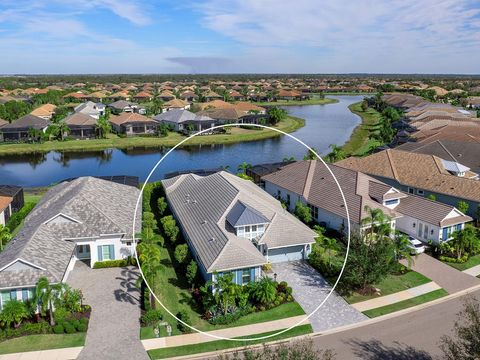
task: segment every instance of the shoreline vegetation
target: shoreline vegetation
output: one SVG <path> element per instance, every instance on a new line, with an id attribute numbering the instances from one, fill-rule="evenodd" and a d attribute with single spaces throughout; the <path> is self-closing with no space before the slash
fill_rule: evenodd
<path id="1" fill-rule="evenodd" d="M 361 117 L 361 122 L 353 131 L 349 139 L 342 147 L 343 151 L 349 156 L 361 156 L 367 153 L 371 150 L 381 145 L 378 140 L 370 139 L 370 135 L 380 120 L 381 116 L 376 110 L 369 108 L 365 111 L 361 108 L 362 101 L 352 104 L 348 107 L 351 112 Z"/>
<path id="2" fill-rule="evenodd" d="M 25 154 L 42 153 L 53 151 L 82 152 L 83 151 L 98 151 L 113 148 L 119 149 L 138 148 L 151 148 L 172 147 L 187 137 L 171 131 L 166 137 L 130 137 L 122 138 L 112 134 L 106 139 L 75 140 L 63 141 L 49 141 L 42 143 L 30 143 L 0 144 L 0 156 Z M 272 130 L 264 129 L 248 129 L 237 127 L 232 127 L 229 134 L 225 134 L 205 135 L 197 136 L 188 141 L 184 146 L 201 145 L 232 144 L 247 141 L 251 141 L 262 140 L 282 136 L 282 134 Z M 305 120 L 290 115 L 273 127 L 284 132 L 289 133 L 293 132 L 305 125 Z"/>

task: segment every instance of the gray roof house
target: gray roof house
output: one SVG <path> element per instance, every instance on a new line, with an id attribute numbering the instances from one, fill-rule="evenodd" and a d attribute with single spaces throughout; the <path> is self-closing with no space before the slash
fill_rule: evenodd
<path id="1" fill-rule="evenodd" d="M 426 198 L 403 192 L 392 186 L 360 172 L 335 165 L 329 163 L 329 167 L 335 176 L 344 194 L 348 209 L 352 229 L 360 229 L 366 226 L 361 222 L 369 215 L 365 208 L 380 209 L 391 218 L 391 227 L 426 242 L 430 241 L 437 242 L 449 240 L 452 232 L 463 228 L 465 224 L 473 219 L 462 213 L 453 206 L 430 200 Z M 295 162 L 284 166 L 279 170 L 262 177 L 267 192 L 285 200 L 290 210 L 294 210 L 297 200 L 305 203 L 310 207 L 315 220 L 327 227 L 343 231 L 347 226 L 347 215 L 345 206 L 338 187 L 329 171 L 322 162 L 316 160 Z"/>
<path id="2" fill-rule="evenodd" d="M 132 250 L 131 246 L 133 218 L 135 205 L 140 192 L 137 188 L 91 177 L 83 177 L 67 182 L 63 182 L 50 189 L 27 217 L 22 228 L 16 237 L 10 241 L 5 250 L 0 253 L 0 290 L 2 294 L 0 302 L 5 300 L 4 292 L 8 292 L 7 297 L 22 299 L 23 290 L 33 288 L 40 277 L 47 277 L 51 283 L 65 282 L 77 259 L 88 262 L 92 266 L 96 261 L 120 259 L 130 255 Z M 141 214 L 139 213 L 137 219 L 138 230 L 140 230 Z"/>
<path id="3" fill-rule="evenodd" d="M 87 115 L 96 119 L 99 119 L 99 117 L 104 115 L 105 113 L 106 106 L 102 103 L 95 103 L 91 101 L 86 102 L 79 105 L 74 108 L 75 113 L 80 113 L 86 115 Z"/>
<path id="4" fill-rule="evenodd" d="M 222 171 L 203 177 L 193 174 L 186 174 L 161 181 L 165 188 L 168 202 L 205 279 L 212 279 L 215 273 L 233 272 L 235 283 L 240 284 L 252 281 L 260 276 L 262 265 L 271 262 L 306 259 L 311 250 L 311 244 L 315 242 L 316 233 L 282 208 L 281 203 L 253 183 L 226 172 Z"/>
<path id="5" fill-rule="evenodd" d="M 28 132 L 31 128 L 42 131 L 45 131 L 50 123 L 49 121 L 40 117 L 28 114 L 8 124 L 1 127 L 0 130 L 3 136 L 3 140 L 6 141 L 12 140 L 16 141 L 28 138 Z"/>
<path id="6" fill-rule="evenodd" d="M 188 131 L 188 127 L 193 127 L 194 131 L 199 131 L 207 129 L 215 125 L 218 122 L 208 116 L 196 114 L 184 109 L 173 109 L 162 113 L 157 115 L 152 119 L 160 123 L 166 124 L 172 127 L 175 131 L 179 132 Z"/>

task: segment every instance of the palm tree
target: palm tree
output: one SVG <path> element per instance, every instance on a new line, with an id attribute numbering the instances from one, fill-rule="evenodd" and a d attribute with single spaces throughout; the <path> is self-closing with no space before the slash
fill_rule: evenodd
<path id="1" fill-rule="evenodd" d="M 461 259 L 464 254 L 469 252 L 473 252 L 477 251 L 480 246 L 480 241 L 477 237 L 477 230 L 471 225 L 466 225 L 464 229 L 456 231 L 452 234 L 452 240 L 450 241 L 455 251 L 457 259 Z"/>
<path id="2" fill-rule="evenodd" d="M 18 328 L 23 320 L 27 318 L 29 314 L 26 305 L 22 301 L 16 300 L 10 300 L 4 304 L 2 312 L 0 314 L 0 323 L 4 326 L 8 328 L 12 323 L 16 329 Z"/>
<path id="3" fill-rule="evenodd" d="M 243 164 L 238 165 L 237 170 L 243 172 L 245 174 L 248 169 L 252 168 L 252 165 L 246 162 L 241 163 Z"/>
<path id="4" fill-rule="evenodd" d="M 207 286 L 209 287 L 213 285 L 215 290 L 213 296 L 216 305 L 220 307 L 220 312 L 225 315 L 235 304 L 235 299 L 240 290 L 240 286 L 233 282 L 233 273 L 225 273 L 224 275 L 215 275 L 215 283 L 209 282 Z"/>
<path id="5" fill-rule="evenodd" d="M 41 308 L 42 312 L 48 313 L 50 325 L 54 327 L 55 323 L 53 314 L 53 310 L 54 304 L 59 298 L 62 292 L 65 285 L 61 283 L 59 284 L 51 285 L 49 281 L 46 277 L 41 277 L 38 281 L 36 286 L 35 293 L 35 297 Z"/>
<path id="6" fill-rule="evenodd" d="M 9 228 L 1 224 L 0 225 L 0 251 L 3 251 L 3 245 L 7 243 L 7 242 L 11 240 L 12 236 Z"/>
<path id="7" fill-rule="evenodd" d="M 274 301 L 277 293 L 276 286 L 275 282 L 271 278 L 267 277 L 263 277 L 261 280 L 257 281 L 254 285 L 252 294 L 255 299 L 260 303 L 265 305 L 270 303 Z"/>
<path id="8" fill-rule="evenodd" d="M 407 260 L 407 266 L 409 270 L 413 264 L 414 260 L 413 261 L 412 250 L 407 235 L 397 231 L 395 235 L 395 241 L 394 239 L 395 248 L 395 252 L 397 259 L 403 258 Z"/>
<path id="9" fill-rule="evenodd" d="M 100 116 L 95 126 L 98 139 L 99 138 L 106 138 L 106 136 L 111 130 L 111 126 L 109 122 L 108 121 L 106 116 Z"/>
<path id="10" fill-rule="evenodd" d="M 303 160 L 316 160 L 317 158 L 318 151 L 314 148 L 311 148 L 311 151 L 310 149 L 308 150 L 306 155 L 303 158 Z"/>
<path id="11" fill-rule="evenodd" d="M 363 228 L 364 226 L 368 232 L 369 230 L 369 235 L 366 236 L 367 240 L 372 241 L 385 237 L 390 235 L 391 231 L 391 218 L 385 215 L 381 209 L 375 209 L 371 208 L 367 205 L 364 209 L 368 215 L 362 219 L 361 224 Z"/>
<path id="12" fill-rule="evenodd" d="M 332 150 L 326 157 L 328 161 L 328 162 L 332 163 L 345 159 L 346 155 L 346 154 L 342 148 L 341 147 L 334 144 L 332 144 L 329 146 Z"/>
<path id="13" fill-rule="evenodd" d="M 66 123 L 62 121 L 58 123 L 58 129 L 61 141 L 63 141 L 67 134 L 68 135 L 70 133 L 70 129 Z"/>
<path id="14" fill-rule="evenodd" d="M 155 245 L 151 243 L 145 243 L 141 242 L 137 247 L 139 255 L 139 259 L 142 271 L 152 290 L 155 291 L 155 282 L 157 274 L 162 268 L 161 263 L 161 252 L 159 248 Z M 150 293 L 150 304 L 152 308 L 155 308 L 155 299 L 152 293 Z"/>
<path id="15" fill-rule="evenodd" d="M 291 156 L 292 157 L 284 157 L 282 161 L 286 163 L 295 162 L 295 157 Z"/>

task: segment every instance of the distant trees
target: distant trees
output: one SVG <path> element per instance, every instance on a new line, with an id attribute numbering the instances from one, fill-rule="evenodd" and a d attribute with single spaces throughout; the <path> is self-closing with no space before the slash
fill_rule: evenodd
<path id="1" fill-rule="evenodd" d="M 242 174 L 246 174 L 246 171 L 251 168 L 252 168 L 252 165 L 246 162 L 241 163 L 243 164 L 238 165 L 237 169 L 238 171 L 244 173 Z"/>
<path id="2" fill-rule="evenodd" d="M 0 118 L 5 120 L 11 122 L 31 112 L 33 109 L 31 105 L 22 101 L 10 100 L 3 104 L 0 104 Z"/>

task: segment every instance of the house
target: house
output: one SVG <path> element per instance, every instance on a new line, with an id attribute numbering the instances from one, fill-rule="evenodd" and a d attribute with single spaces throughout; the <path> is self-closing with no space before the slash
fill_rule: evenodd
<path id="1" fill-rule="evenodd" d="M 1 225 L 5 226 L 10 218 L 12 213 L 12 203 L 13 199 L 12 197 L 0 195 L 0 225 Z"/>
<path id="2" fill-rule="evenodd" d="M 133 113 L 131 112 L 136 112 L 138 105 L 135 103 L 129 101 L 123 100 L 119 100 L 112 103 L 108 104 L 108 106 L 112 111 L 114 114 L 118 114 L 122 112 Z"/>
<path id="3" fill-rule="evenodd" d="M 105 115 L 106 108 L 104 104 L 102 103 L 95 103 L 91 101 L 87 101 L 87 102 L 81 104 L 75 107 L 74 110 L 75 113 L 80 113 L 86 115 L 87 115 L 96 119 L 99 119 L 99 117 Z"/>
<path id="4" fill-rule="evenodd" d="M 143 115 L 136 113 L 124 112 L 119 115 L 113 116 L 110 117 L 109 121 L 114 131 L 120 134 L 124 134 L 128 136 L 131 136 L 143 134 L 148 134 L 152 135 L 156 133 L 158 125 L 156 121 Z"/>
<path id="5" fill-rule="evenodd" d="M 189 90 L 182 92 L 179 97 L 181 99 L 188 102 L 194 102 L 198 100 L 198 95 L 197 95 L 192 91 Z"/>
<path id="6" fill-rule="evenodd" d="M 158 96 L 159 99 L 163 101 L 169 101 L 175 99 L 175 95 L 169 90 L 162 90 Z"/>
<path id="7" fill-rule="evenodd" d="M 190 104 L 187 102 L 183 100 L 179 99 L 175 99 L 168 101 L 163 104 L 162 105 L 162 111 L 164 112 L 175 109 L 183 109 L 187 110 L 190 109 Z"/>
<path id="8" fill-rule="evenodd" d="M 192 174 L 180 175 L 171 179 L 161 180 L 166 192 L 167 200 L 205 280 L 214 280 L 217 273 L 233 272 L 235 284 L 243 284 L 256 280 L 261 274 L 261 266 L 269 262 L 280 262 L 292 260 L 306 259 L 311 251 L 311 246 L 315 241 L 316 233 L 283 209 L 279 201 L 269 195 L 253 183 L 226 172 L 223 171 L 204 177 Z"/>
<path id="9" fill-rule="evenodd" d="M 278 93 L 276 97 L 277 99 L 288 100 L 299 100 L 305 97 L 299 92 L 294 90 L 287 90 L 281 89 Z"/>
<path id="10" fill-rule="evenodd" d="M 63 182 L 51 188 L 25 219 L 24 225 L 16 237 L 10 241 L 4 251 L 0 253 L 0 309 L 4 301 L 12 299 L 25 300 L 31 298 L 36 284 L 41 277 L 46 277 L 53 285 L 66 281 L 77 260 L 85 261 L 91 267 L 98 261 L 121 259 L 130 256 L 133 250 L 132 239 L 135 233 L 140 232 L 141 212 L 137 213 L 136 230 L 132 231 L 136 203 L 140 192 L 137 188 L 91 177 L 83 177 L 69 182 Z"/>
<path id="11" fill-rule="evenodd" d="M 438 140 L 449 140 L 459 142 L 475 142 L 480 143 L 480 124 L 472 124 L 468 126 L 461 126 L 447 125 L 443 126 L 433 129 L 423 129 L 413 134 L 412 133 L 412 138 L 416 141 L 424 143 L 432 142 Z"/>
<path id="12" fill-rule="evenodd" d="M 96 130 L 97 118 L 88 115 L 80 112 L 76 112 L 66 117 L 63 121 L 70 129 L 69 136 L 79 139 L 83 139 L 94 138 L 96 135 Z"/>
<path id="13" fill-rule="evenodd" d="M 3 134 L 1 130 L 2 127 L 9 124 L 9 122 L 5 120 L 1 119 L 0 120 L 0 141 L 3 141 Z"/>
<path id="14" fill-rule="evenodd" d="M 153 95 L 146 91 L 142 91 L 133 96 L 133 100 L 134 100 L 140 103 L 143 102 L 147 102 L 152 100 L 153 99 Z"/>
<path id="15" fill-rule="evenodd" d="M 223 96 L 222 96 L 215 92 L 210 90 L 207 91 L 203 93 L 203 97 L 205 100 L 207 102 L 215 100 L 224 100 Z"/>
<path id="16" fill-rule="evenodd" d="M 49 121 L 39 117 L 29 114 L 28 114 L 11 123 L 3 126 L 0 130 L 3 136 L 3 141 L 18 141 L 25 140 L 29 138 L 29 130 L 33 129 L 45 132 L 50 123 Z"/>
<path id="17" fill-rule="evenodd" d="M 12 198 L 11 206 L 12 212 L 18 212 L 24 205 L 24 195 L 23 188 L 18 186 L 10 185 L 0 185 L 0 196 L 3 196 Z"/>
<path id="18" fill-rule="evenodd" d="M 216 125 L 216 120 L 213 119 L 207 116 L 196 114 L 184 109 L 174 109 L 161 113 L 152 118 L 154 120 L 162 124 L 165 124 L 171 127 L 178 132 L 190 132 L 189 128 L 194 131 L 201 131 L 212 127 Z"/>
<path id="19" fill-rule="evenodd" d="M 405 193 L 389 185 L 360 172 L 333 165 L 329 165 L 343 192 L 348 209 L 351 229 L 359 231 L 367 228 L 363 221 L 368 215 L 366 208 L 379 209 L 391 218 L 390 225 L 393 230 L 398 230 L 426 242 L 430 241 L 437 242 L 449 240 L 451 235 L 455 230 L 463 228 L 465 223 L 471 221 L 471 217 L 465 215 L 453 206 L 447 205 L 418 196 Z M 324 164 L 317 160 L 295 162 L 284 166 L 279 170 L 262 177 L 265 189 L 271 195 L 283 200 L 288 210 L 293 212 L 298 201 L 309 206 L 314 219 L 323 226 L 342 232 L 347 229 L 347 210 L 338 186 L 333 177 Z"/>
<path id="20" fill-rule="evenodd" d="M 88 96 L 83 93 L 84 92 L 78 91 L 76 92 L 72 92 L 67 94 L 63 96 L 64 99 L 71 100 L 76 102 L 80 102 L 87 101 Z"/>
<path id="21" fill-rule="evenodd" d="M 197 115 L 203 116 L 207 116 L 218 121 L 219 124 L 237 123 L 241 123 L 242 119 L 245 115 L 245 113 L 232 107 L 233 108 L 212 108 L 205 110 L 197 112 Z"/>
<path id="22" fill-rule="evenodd" d="M 263 189 L 265 184 L 263 183 L 262 178 L 264 176 L 280 170 L 284 166 L 290 163 L 290 161 L 283 162 L 271 163 L 262 164 L 258 164 L 246 169 L 246 175 L 252 178 L 255 184 L 260 185 Z"/>
<path id="23" fill-rule="evenodd" d="M 56 105 L 50 104 L 44 104 L 30 112 L 30 114 L 35 116 L 40 117 L 46 120 L 50 120 L 54 114 L 57 107 Z"/>
<path id="24" fill-rule="evenodd" d="M 408 152 L 399 150 L 389 149 L 361 158 L 353 157 L 337 162 L 339 166 L 366 173 L 409 194 L 415 194 L 426 197 L 431 195 L 435 197 L 437 201 L 456 207 L 460 201 L 466 202 L 469 206 L 467 214 L 475 218 L 479 216 L 477 210 L 480 203 L 480 182 L 477 174 L 473 172 L 467 167 L 458 162 L 443 159 L 433 155 Z"/>

